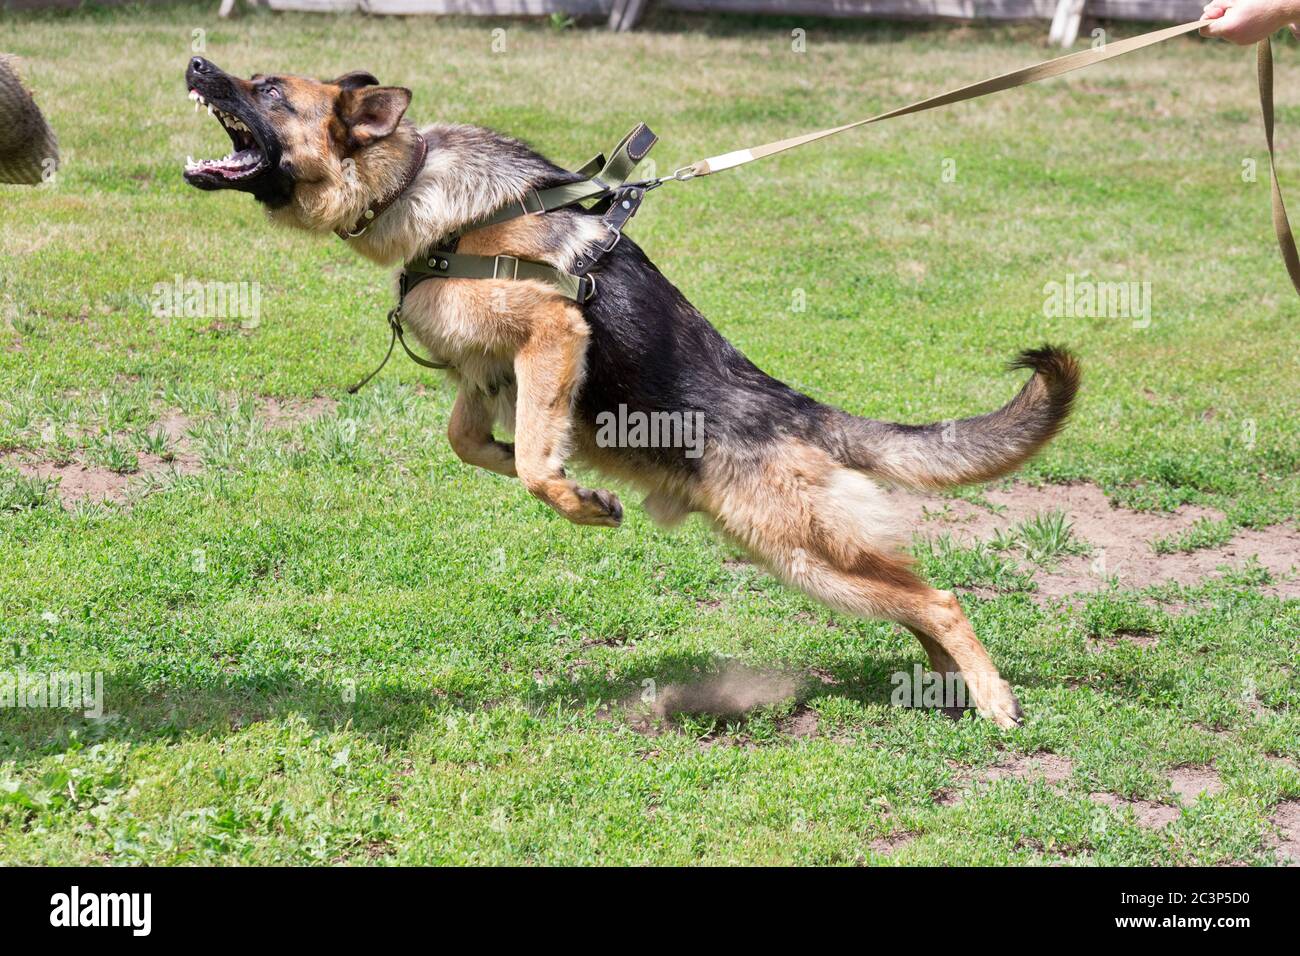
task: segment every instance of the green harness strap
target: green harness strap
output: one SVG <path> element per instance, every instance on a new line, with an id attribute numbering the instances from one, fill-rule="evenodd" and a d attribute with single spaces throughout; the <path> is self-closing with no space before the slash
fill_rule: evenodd
<path id="1" fill-rule="evenodd" d="M 608 160 L 600 153 L 575 172 L 585 177 L 582 181 L 541 190 L 531 190 L 522 201 L 513 202 L 466 226 L 460 235 L 527 215 L 534 215 L 572 206 L 590 199 L 602 199 L 621 189 L 659 138 L 646 124 L 640 123 L 617 144 Z M 579 304 L 589 301 L 597 286 L 592 276 L 571 274 L 542 263 L 508 256 L 484 256 L 434 249 L 405 265 L 403 277 L 407 291 L 427 278 L 484 279 L 530 279 L 544 282 Z"/>
<path id="2" fill-rule="evenodd" d="M 508 280 L 536 280 L 547 284 L 566 297 L 580 304 L 589 301 L 596 291 L 596 279 L 588 273 L 602 254 L 611 250 L 621 236 L 621 230 L 644 197 L 645 188 L 627 186 L 627 181 L 658 139 L 643 122 L 626 135 L 613 150 L 608 161 L 602 153 L 578 169 L 575 174 L 584 177 L 581 181 L 541 190 L 531 190 L 522 201 L 512 203 L 462 229 L 462 234 L 526 215 L 539 214 L 571 206 L 592 198 L 625 197 L 604 219 L 612 234 L 612 242 L 577 264 L 584 274 L 573 274 L 540 262 L 502 255 L 485 256 L 433 249 L 406 263 L 399 279 L 399 301 L 387 316 L 391 334 L 389 348 L 377 368 L 347 391 L 353 395 L 387 365 L 397 343 L 415 363 L 430 369 L 447 369 L 451 365 L 419 356 L 406 343 L 400 316 L 407 292 L 429 278 Z"/>
<path id="3" fill-rule="evenodd" d="M 491 256 L 435 251 L 424 258 L 406 263 L 403 275 L 405 287 L 403 294 L 427 278 L 464 278 L 475 279 L 536 280 L 550 285 L 565 296 L 581 304 L 589 300 L 595 291 L 595 283 L 592 277 L 571 274 L 539 262 L 503 255 Z"/>
<path id="4" fill-rule="evenodd" d="M 510 203 L 491 214 L 468 225 L 462 230 L 462 234 L 522 216 L 547 212 L 573 205 L 580 202 L 605 196 L 625 184 L 637 167 L 657 141 L 658 137 L 644 123 L 640 123 L 621 140 L 606 161 L 604 154 L 599 154 L 574 173 L 584 177 L 583 181 L 539 190 L 532 190 L 520 201 Z"/>

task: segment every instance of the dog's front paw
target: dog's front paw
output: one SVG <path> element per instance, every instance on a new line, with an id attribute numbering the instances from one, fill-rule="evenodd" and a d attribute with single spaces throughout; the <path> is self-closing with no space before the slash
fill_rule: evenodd
<path id="1" fill-rule="evenodd" d="M 978 708 L 978 713 L 991 720 L 999 727 L 1005 729 L 1012 729 L 1023 724 L 1023 713 L 1019 702 L 1010 686 L 1005 680 L 998 679 L 991 682 L 990 693 L 985 695 L 987 699 Z"/>
<path id="2" fill-rule="evenodd" d="M 607 490 L 577 487 L 574 492 L 579 503 L 578 512 L 569 516 L 576 524 L 615 527 L 620 526 L 623 515 L 623 508 L 617 495 Z"/>

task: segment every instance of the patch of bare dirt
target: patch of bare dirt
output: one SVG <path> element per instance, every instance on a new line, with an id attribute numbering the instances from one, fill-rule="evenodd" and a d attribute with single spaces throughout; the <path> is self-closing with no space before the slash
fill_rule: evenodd
<path id="1" fill-rule="evenodd" d="M 155 427 L 167 437 L 169 443 L 180 448 L 188 448 L 188 433 L 191 423 L 187 416 L 178 409 L 168 409 L 160 418 Z"/>
<path id="2" fill-rule="evenodd" d="M 1223 791 L 1223 785 L 1215 768 L 1208 766 L 1186 766 L 1175 768 L 1170 775 L 1171 786 L 1182 804 L 1193 802 L 1203 796 L 1212 796 Z"/>
<path id="3" fill-rule="evenodd" d="M 57 494 L 66 507 L 83 501 L 123 503 L 129 498 L 132 485 L 154 476 L 171 474 L 188 475 L 202 471 L 202 461 L 194 452 L 188 436 L 190 421 L 179 409 L 168 409 L 148 431 L 153 434 L 162 434 L 166 439 L 166 447 L 162 454 L 137 451 L 138 470 L 122 473 L 75 458 L 71 461 L 51 460 L 37 451 L 13 452 L 3 456 L 3 461 L 27 477 L 58 481 Z M 80 430 L 68 429 L 67 434 L 81 434 Z"/>
<path id="4" fill-rule="evenodd" d="M 800 739 L 805 739 L 817 736 L 818 730 L 818 718 L 816 712 L 808 708 L 803 708 L 778 723 L 778 728 L 783 734 Z"/>
<path id="5" fill-rule="evenodd" d="M 330 414 L 338 407 L 338 402 L 331 398 L 318 396 L 307 400 L 267 397 L 258 399 L 258 416 L 268 429 L 287 428 L 311 422 Z"/>
<path id="6" fill-rule="evenodd" d="M 1090 644 L 1090 650 L 1098 650 L 1117 647 L 1126 644 L 1143 648 L 1155 647 L 1159 641 L 1158 636 L 1147 631 L 1119 631 L 1113 635 L 1094 639 Z"/>
<path id="7" fill-rule="evenodd" d="M 1073 771 L 1072 761 L 1068 758 L 1048 752 L 1042 752 L 1031 755 L 1009 755 L 997 764 L 982 771 L 976 778 L 981 782 L 991 782 L 1005 779 L 1028 780 L 1040 780 L 1049 784 L 1058 784 L 1068 780 Z"/>
<path id="8" fill-rule="evenodd" d="M 1279 830 L 1277 841 L 1272 844 L 1276 850 L 1279 861 L 1284 865 L 1292 867 L 1300 866 L 1300 800 L 1293 799 L 1279 804 L 1269 821 Z"/>
<path id="9" fill-rule="evenodd" d="M 917 839 L 917 834 L 906 832 L 896 832 L 874 840 L 867 846 L 871 851 L 878 854 L 888 856 Z"/>
<path id="10" fill-rule="evenodd" d="M 132 485 L 143 478 L 171 473 L 190 474 L 198 472 L 202 468 L 197 459 L 189 455 L 164 458 L 150 453 L 139 453 L 137 457 L 139 464 L 138 470 L 130 473 L 119 473 L 104 467 L 76 461 L 63 463 L 17 454 L 5 455 L 4 461 L 25 476 L 58 482 L 57 493 L 64 506 L 74 505 L 82 501 L 122 503 L 128 499 Z"/>
<path id="11" fill-rule="evenodd" d="M 1092 546 L 1088 555 L 1062 556 L 1051 569 L 1033 568 L 1039 598 L 1046 599 L 1102 590 L 1113 577 L 1124 587 L 1137 589 L 1164 583 L 1191 585 L 1216 575 L 1218 566 L 1241 567 L 1254 555 L 1275 581 L 1263 591 L 1282 597 L 1300 597 L 1300 531 L 1289 525 L 1239 530 L 1226 545 L 1186 553 L 1156 554 L 1151 544 L 1158 539 L 1176 537 L 1200 520 L 1223 520 L 1223 515 L 1211 509 L 1185 506 L 1172 513 L 1140 512 L 1113 506 L 1099 488 L 1089 483 L 1034 487 L 1018 483 L 1006 489 L 988 489 L 983 496 L 999 510 L 995 511 L 967 501 L 920 494 L 898 489 L 890 495 L 919 533 L 933 535 L 949 532 L 958 543 L 986 542 L 1036 515 L 1057 510 L 1064 511 L 1072 522 L 1074 537 Z"/>
<path id="12" fill-rule="evenodd" d="M 935 803 L 942 806 L 950 806 L 961 802 L 967 790 L 972 786 L 1004 780 L 1040 781 L 1052 786 L 1058 786 L 1067 782 L 1073 772 L 1073 763 L 1069 758 L 1049 752 L 1030 754 L 1008 754 L 992 766 L 979 771 L 965 770 L 958 775 L 956 788 L 948 788 L 938 791 L 934 796 Z"/>
<path id="13" fill-rule="evenodd" d="M 1144 800 L 1128 799 L 1112 793 L 1104 792 L 1094 792 L 1089 795 L 1094 802 L 1117 809 L 1127 808 L 1132 811 L 1137 823 L 1141 826 L 1153 829 L 1159 829 L 1178 819 L 1181 813 L 1179 807 Z"/>
<path id="14" fill-rule="evenodd" d="M 808 670 L 809 675 L 824 685 L 831 686 L 835 686 L 839 685 L 843 682 L 832 674 L 832 673 L 824 669 L 815 667 Z"/>

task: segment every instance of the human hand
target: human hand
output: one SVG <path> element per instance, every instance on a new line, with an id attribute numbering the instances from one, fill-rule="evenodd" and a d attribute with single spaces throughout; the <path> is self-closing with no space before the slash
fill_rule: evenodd
<path id="1" fill-rule="evenodd" d="M 1276 30 L 1288 24 L 1294 35 L 1300 37 L 1300 30 L 1294 20 L 1300 19 L 1300 5 L 1292 0 L 1212 0 L 1204 9 L 1203 18 L 1212 21 L 1200 29 L 1200 35 L 1224 39 L 1240 45 L 1255 43 L 1269 36 Z"/>

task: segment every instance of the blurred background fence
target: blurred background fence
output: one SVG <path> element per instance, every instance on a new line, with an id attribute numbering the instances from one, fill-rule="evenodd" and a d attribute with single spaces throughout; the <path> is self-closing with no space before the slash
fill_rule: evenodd
<path id="1" fill-rule="evenodd" d="M 899 19 L 926 19 L 1010 21 L 1052 20 L 1052 38 L 1069 46 L 1074 41 L 1082 15 L 1105 19 L 1183 22 L 1199 17 L 1203 0 L 238 0 L 276 10 L 316 12 L 358 12 L 379 15 L 443 14 L 505 16 L 559 14 L 608 17 L 610 29 L 623 30 L 635 28 L 651 3 L 658 9 L 707 12 Z M 0 0 L 5 9 L 76 8 L 83 0 Z M 213 0 L 225 16 L 235 11 L 237 0 Z M 98 0 L 98 4 L 111 4 L 115 0 Z"/>

